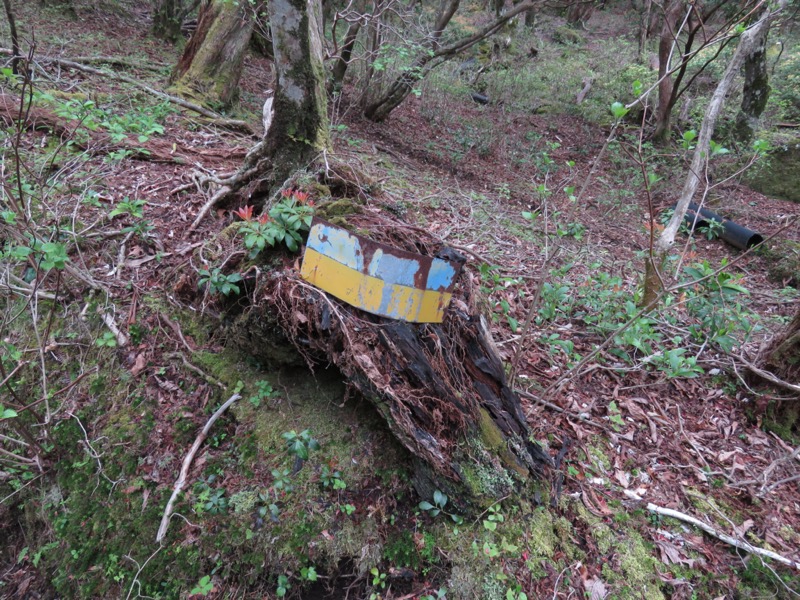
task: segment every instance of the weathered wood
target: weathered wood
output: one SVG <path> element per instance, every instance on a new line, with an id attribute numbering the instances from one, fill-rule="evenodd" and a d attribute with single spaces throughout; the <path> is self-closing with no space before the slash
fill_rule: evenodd
<path id="1" fill-rule="evenodd" d="M 485 321 L 477 307 L 478 290 L 462 280 L 442 323 L 413 324 L 374 316 L 340 302 L 300 279 L 293 269 L 272 277 L 257 295 L 267 301 L 261 306 L 283 327 L 286 337 L 311 364 L 334 364 L 350 384 L 376 407 L 397 439 L 416 457 L 414 483 L 423 496 L 438 488 L 464 505 L 484 505 L 539 477 L 552 461 L 532 439 L 517 395 L 508 386 L 504 370 Z M 379 217 L 366 215 L 349 218 L 352 227 L 391 234 Z M 403 236 L 408 249 L 420 246 L 435 250 L 418 239 L 410 240 L 406 230 Z"/>

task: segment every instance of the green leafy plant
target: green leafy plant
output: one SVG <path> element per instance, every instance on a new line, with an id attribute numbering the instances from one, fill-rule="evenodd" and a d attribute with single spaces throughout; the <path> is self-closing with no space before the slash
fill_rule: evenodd
<path id="1" fill-rule="evenodd" d="M 356 507 L 354 505 L 350 504 L 343 504 L 345 505 L 340 505 L 340 508 L 349 516 L 350 516 L 356 511 Z"/>
<path id="2" fill-rule="evenodd" d="M 275 469 L 271 471 L 273 478 L 273 482 L 272 487 L 277 490 L 288 492 L 292 491 L 293 487 L 290 477 L 290 469 L 285 469 L 281 470 Z"/>
<path id="3" fill-rule="evenodd" d="M 255 381 L 256 393 L 250 396 L 248 400 L 255 408 L 259 407 L 262 401 L 274 398 L 277 394 L 274 390 L 269 382 L 265 380 Z"/>
<path id="4" fill-rule="evenodd" d="M 463 518 L 458 515 L 446 511 L 445 508 L 448 502 L 448 498 L 444 493 L 439 490 L 435 490 L 433 498 L 433 504 L 427 501 L 423 501 L 418 504 L 419 508 L 427 513 L 432 517 L 436 517 L 441 513 L 450 516 L 453 521 L 459 525 L 463 523 Z"/>
<path id="5" fill-rule="evenodd" d="M 434 593 L 436 594 L 428 594 L 420 596 L 420 600 L 447 600 L 447 588 L 441 588 Z"/>
<path id="6" fill-rule="evenodd" d="M 147 202 L 143 200 L 131 200 L 126 196 L 122 201 L 120 201 L 114 209 L 109 212 L 109 217 L 113 218 L 117 216 L 125 215 L 129 215 L 135 218 L 143 218 L 143 210 Z"/>
<path id="7" fill-rule="evenodd" d="M 277 584 L 276 595 L 279 597 L 284 597 L 291 588 L 288 577 L 285 575 L 279 575 Z"/>
<path id="8" fill-rule="evenodd" d="M 496 503 L 488 508 L 488 513 L 486 519 L 483 520 L 483 527 L 490 531 L 495 531 L 500 523 L 504 522 L 504 516 L 501 511 L 501 507 Z"/>
<path id="9" fill-rule="evenodd" d="M 18 416 L 18 413 L 14 410 L 9 408 L 5 408 L 1 403 L 0 406 L 0 420 L 10 419 Z"/>
<path id="10" fill-rule="evenodd" d="M 202 577 L 192 590 L 190 591 L 190 595 L 197 595 L 206 596 L 214 590 L 214 586 L 210 576 L 207 575 Z"/>
<path id="11" fill-rule="evenodd" d="M 320 446 L 319 442 L 313 438 L 310 431 L 307 429 L 297 433 L 294 429 L 288 432 L 284 432 L 281 437 L 285 440 L 287 452 L 292 455 L 303 460 L 308 460 L 310 451 L 315 450 L 319 450 Z"/>
<path id="12" fill-rule="evenodd" d="M 346 483 L 342 480 L 340 471 L 331 469 L 328 465 L 324 465 L 321 467 L 320 480 L 323 484 L 323 487 L 332 487 L 333 490 L 342 490 L 346 489 Z"/>
<path id="13" fill-rule="evenodd" d="M 313 565 L 308 567 L 304 567 L 300 569 L 300 574 L 302 579 L 312 582 L 318 581 L 318 575 Z"/>
<path id="14" fill-rule="evenodd" d="M 308 231 L 314 214 L 314 204 L 306 192 L 291 189 L 282 191 L 282 198 L 266 213 L 254 220 L 252 208 L 248 205 L 235 213 L 245 221 L 240 230 L 244 237 L 244 245 L 250 252 L 250 259 L 254 258 L 267 247 L 273 247 L 279 244 L 283 244 L 291 251 L 297 251 L 303 240 L 302 233 Z"/>
<path id="15" fill-rule="evenodd" d="M 382 572 L 376 567 L 370 568 L 370 573 L 372 576 L 372 584 L 373 588 L 382 590 L 386 588 L 387 582 L 387 574 Z M 374 592 L 370 596 L 370 600 L 376 600 L 382 596 L 378 593 Z"/>
<path id="16" fill-rule="evenodd" d="M 104 347 L 113 348 L 117 346 L 117 341 L 116 337 L 113 333 L 109 331 L 105 331 L 96 339 L 95 344 L 100 347 Z"/>
<path id="17" fill-rule="evenodd" d="M 236 284 L 242 280 L 242 275 L 238 273 L 234 273 L 227 275 L 221 272 L 220 268 L 213 268 L 213 270 L 201 269 L 198 272 L 200 276 L 198 283 L 199 286 L 208 286 L 210 294 L 216 294 L 220 293 L 227 297 L 230 293 L 240 294 L 240 288 Z"/>

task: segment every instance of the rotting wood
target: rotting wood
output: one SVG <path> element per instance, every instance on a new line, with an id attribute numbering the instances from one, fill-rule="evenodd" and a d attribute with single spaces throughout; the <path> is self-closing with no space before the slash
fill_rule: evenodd
<path id="1" fill-rule="evenodd" d="M 292 267 L 267 277 L 255 293 L 255 305 L 281 326 L 285 335 L 312 367 L 319 364 L 335 364 L 350 384 L 377 408 L 394 435 L 415 456 L 414 484 L 418 491 L 439 489 L 463 506 L 485 504 L 540 476 L 553 461 L 533 440 L 518 397 L 507 383 L 504 369 L 481 312 L 478 288 L 468 277 L 460 279 L 442 323 L 413 324 L 372 315 L 333 299 L 301 279 Z M 434 256 L 440 248 L 430 235 L 409 236 L 409 229 L 387 227 L 379 215 L 364 214 L 348 216 L 348 227 L 370 231 L 372 239 L 399 248 Z"/>

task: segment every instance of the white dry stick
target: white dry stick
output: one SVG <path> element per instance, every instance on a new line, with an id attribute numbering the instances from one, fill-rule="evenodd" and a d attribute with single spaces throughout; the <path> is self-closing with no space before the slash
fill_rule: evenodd
<path id="1" fill-rule="evenodd" d="M 115 337 L 119 347 L 123 347 L 127 345 L 128 339 L 126 335 L 119 329 L 114 320 L 113 316 L 105 312 L 101 312 L 101 317 L 105 324 Z"/>
<path id="2" fill-rule="evenodd" d="M 800 562 L 789 559 L 774 552 L 753 546 L 747 542 L 718 531 L 711 526 L 691 516 L 672 509 L 661 507 L 648 502 L 647 508 L 649 511 L 680 520 L 691 524 L 701 529 L 710 535 L 741 550 L 754 554 L 772 559 L 783 564 L 794 568 L 800 571 Z"/>
<path id="3" fill-rule="evenodd" d="M 195 440 L 192 446 L 184 459 L 180 473 L 175 485 L 171 496 L 165 508 L 157 534 L 156 539 L 156 543 L 161 543 L 166 534 L 174 506 L 175 501 L 185 485 L 189 470 L 195 455 L 205 439 L 214 423 L 235 401 L 242 397 L 237 393 L 232 396 L 215 412 L 211 416 Z"/>

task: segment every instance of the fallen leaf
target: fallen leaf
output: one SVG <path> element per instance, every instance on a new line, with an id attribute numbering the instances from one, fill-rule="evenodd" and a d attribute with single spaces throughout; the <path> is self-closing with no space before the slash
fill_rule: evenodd
<path id="1" fill-rule="evenodd" d="M 685 564 L 691 568 L 695 565 L 695 560 L 686 557 L 677 546 L 666 540 L 656 540 L 656 544 L 660 552 L 661 560 L 664 564 Z"/>
<path id="2" fill-rule="evenodd" d="M 625 472 L 620 470 L 615 470 L 615 477 L 622 486 L 627 489 L 630 484 L 630 479 L 629 474 Z"/>
<path id="3" fill-rule="evenodd" d="M 137 376 L 145 369 L 146 365 L 146 359 L 144 353 L 139 353 L 136 357 L 134 364 L 131 369 L 131 373 L 133 376 Z"/>
<path id="4" fill-rule="evenodd" d="M 583 583 L 586 592 L 585 597 L 587 597 L 591 600 L 601 600 L 605 599 L 608 593 L 603 581 L 599 578 L 585 579 Z"/>

